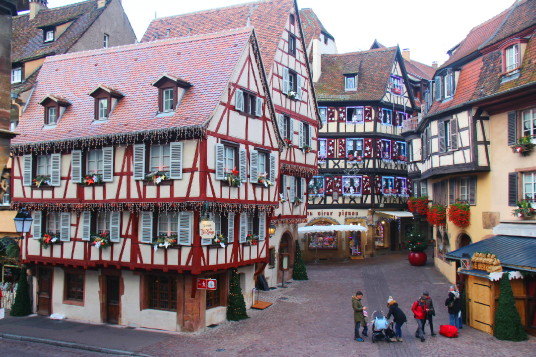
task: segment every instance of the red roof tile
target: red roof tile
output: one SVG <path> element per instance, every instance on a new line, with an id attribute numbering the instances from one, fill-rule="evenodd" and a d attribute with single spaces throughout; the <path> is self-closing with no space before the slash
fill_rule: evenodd
<path id="1" fill-rule="evenodd" d="M 489 39 L 485 45 L 490 45 L 502 40 L 531 26 L 533 26 L 536 22 L 536 1 L 532 0 L 523 0 L 515 3 L 511 9 L 506 19 L 494 36 Z"/>
<path id="2" fill-rule="evenodd" d="M 407 72 L 412 75 L 422 79 L 432 80 L 436 70 L 432 67 L 414 60 L 410 60 L 404 59 L 404 62 Z"/>
<path id="3" fill-rule="evenodd" d="M 146 42 L 169 37 L 179 37 L 210 33 L 244 27 L 249 24 L 255 28 L 263 61 L 267 72 L 270 73 L 277 48 L 282 36 L 284 27 L 288 20 L 290 12 L 294 9 L 295 4 L 293 0 L 263 0 L 255 2 L 197 12 L 152 20 L 141 41 Z"/>
<path id="4" fill-rule="evenodd" d="M 303 30 L 305 43 L 307 47 L 313 39 L 318 39 L 323 32 L 328 38 L 335 39 L 325 28 L 313 10 L 309 8 L 305 8 L 300 10 L 299 12 Z"/>
<path id="5" fill-rule="evenodd" d="M 207 35 L 169 39 L 140 44 L 48 57 L 45 61 L 38 77 L 38 83 L 17 128 L 21 134 L 12 140 L 12 144 L 18 144 L 132 133 L 140 131 L 201 126 L 207 122 L 216 108 L 241 55 L 252 34 L 251 28 L 247 28 Z M 158 105 L 158 89 L 151 84 L 165 73 L 172 73 L 192 84 L 174 113 L 157 117 Z M 99 85 L 108 85 L 124 94 L 106 121 L 99 122 L 93 121 L 94 99 L 88 94 Z M 44 109 L 38 103 L 49 93 L 63 97 L 71 103 L 55 128 L 43 128 Z"/>

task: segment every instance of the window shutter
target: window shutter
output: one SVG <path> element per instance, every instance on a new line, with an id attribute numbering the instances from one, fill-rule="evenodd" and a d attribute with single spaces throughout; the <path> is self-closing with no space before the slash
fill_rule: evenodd
<path id="1" fill-rule="evenodd" d="M 71 227 L 71 213 L 69 212 L 64 212 L 60 213 L 60 240 L 63 241 L 70 241 Z"/>
<path id="2" fill-rule="evenodd" d="M 307 145 L 310 147 L 312 147 L 312 132 L 313 128 L 309 125 L 307 125 L 305 126 L 308 133 L 307 138 Z"/>
<path id="3" fill-rule="evenodd" d="M 91 212 L 89 211 L 84 211 L 81 218 L 82 222 L 82 237 L 81 237 L 83 241 L 89 241 L 91 237 Z"/>
<path id="4" fill-rule="evenodd" d="M 456 179 L 450 179 L 449 182 L 449 204 L 453 204 L 455 203 L 456 183 Z"/>
<path id="5" fill-rule="evenodd" d="M 270 175 L 269 179 L 272 183 L 276 184 L 275 183 L 277 172 L 277 159 L 275 154 L 270 154 L 270 164 L 269 162 L 270 168 Z"/>
<path id="6" fill-rule="evenodd" d="M 27 155 L 23 155 L 23 186 L 32 186 L 33 179 L 32 176 L 33 159 L 31 154 Z"/>
<path id="7" fill-rule="evenodd" d="M 286 130 L 285 124 L 284 115 L 279 113 L 276 114 L 277 119 L 277 123 L 281 137 L 284 138 L 286 138 L 285 128 Z"/>
<path id="8" fill-rule="evenodd" d="M 143 243 L 152 243 L 153 239 L 153 212 L 149 211 L 142 211 L 141 214 L 141 231 L 140 229 L 141 234 L 140 241 Z"/>
<path id="9" fill-rule="evenodd" d="M 291 118 L 289 118 L 289 128 L 288 126 L 289 133 L 287 133 L 287 137 L 291 140 L 291 142 L 293 141 L 294 131 L 294 120 Z"/>
<path id="10" fill-rule="evenodd" d="M 259 241 L 264 241 L 266 237 L 266 213 L 262 212 L 260 213 L 259 214 L 259 220 L 258 224 L 259 230 L 258 234 L 259 238 Z"/>
<path id="11" fill-rule="evenodd" d="M 82 151 L 80 150 L 73 150 L 71 154 L 71 178 L 72 182 L 79 183 L 81 182 L 82 176 Z"/>
<path id="12" fill-rule="evenodd" d="M 441 99 L 441 87 L 442 89 L 441 81 L 441 77 L 437 76 L 436 78 L 435 76 L 435 99 L 436 101 L 440 101 Z"/>
<path id="13" fill-rule="evenodd" d="M 112 147 L 103 147 L 102 152 L 103 150 L 103 182 L 113 182 L 114 176 L 114 148 Z"/>
<path id="14" fill-rule="evenodd" d="M 282 90 L 283 94 L 287 94 L 289 91 L 289 69 L 286 67 L 283 68 L 282 77 Z"/>
<path id="15" fill-rule="evenodd" d="M 145 144 L 135 144 L 133 147 L 133 175 L 135 180 L 141 180 L 145 179 L 145 152 L 146 148 Z"/>
<path id="16" fill-rule="evenodd" d="M 305 197 L 307 185 L 306 180 L 305 178 L 301 178 L 301 188 L 300 197 L 302 200 L 303 202 L 305 199 Z"/>
<path id="17" fill-rule="evenodd" d="M 456 118 L 454 118 L 450 120 L 450 124 L 451 134 L 450 132 L 451 138 L 451 149 L 453 150 L 457 150 L 458 148 L 458 123 Z"/>
<path id="18" fill-rule="evenodd" d="M 244 95 L 242 90 L 238 89 L 236 89 L 235 94 L 235 109 L 238 111 L 244 111 Z"/>
<path id="19" fill-rule="evenodd" d="M 474 205 L 476 204 L 476 192 L 477 186 L 476 188 L 477 182 L 477 178 L 475 177 L 471 177 L 469 180 L 469 204 Z"/>
<path id="20" fill-rule="evenodd" d="M 34 239 L 38 239 L 42 237 L 42 211 L 34 211 L 32 215 L 33 216 L 32 229 L 32 235 Z"/>
<path id="21" fill-rule="evenodd" d="M 305 143 L 305 125 L 303 122 L 299 122 L 299 147 L 302 148 L 304 147 Z"/>
<path id="22" fill-rule="evenodd" d="M 513 172 L 508 174 L 508 205 L 511 206 L 515 206 L 517 205 L 518 197 L 518 174 L 515 172 Z"/>
<path id="23" fill-rule="evenodd" d="M 51 161 L 51 186 L 60 186 L 61 182 L 61 154 L 52 154 L 50 155 Z"/>
<path id="24" fill-rule="evenodd" d="M 258 178 L 259 174 L 258 169 L 258 151 L 253 149 L 250 153 L 250 182 L 254 183 L 258 182 Z"/>
<path id="25" fill-rule="evenodd" d="M 239 243 L 245 243 L 248 232 L 247 233 L 248 223 L 248 215 L 245 211 L 240 214 L 240 219 L 239 238 Z"/>
<path id="26" fill-rule="evenodd" d="M 120 242 L 121 228 L 121 216 L 122 212 L 116 211 L 112 211 L 110 215 L 110 242 L 112 242 L 116 243 Z"/>
<path id="27" fill-rule="evenodd" d="M 247 182 L 247 165 L 246 150 L 242 148 L 240 148 L 239 153 L 239 167 L 240 165 L 239 172 L 239 176 L 242 184 L 243 183 Z"/>
<path id="28" fill-rule="evenodd" d="M 438 132 L 439 148 L 439 152 L 446 152 L 445 133 L 445 122 L 443 121 L 438 121 Z"/>
<path id="29" fill-rule="evenodd" d="M 296 75 L 297 83 L 297 91 L 296 98 L 297 100 L 301 100 L 302 98 L 302 77 L 298 74 Z"/>
<path id="30" fill-rule="evenodd" d="M 289 201 L 293 203 L 296 197 L 296 178 L 293 176 L 286 176 L 289 181 L 288 185 L 289 189 Z"/>
<path id="31" fill-rule="evenodd" d="M 192 245 L 193 238 L 192 236 L 193 216 L 193 212 L 180 212 L 178 219 L 179 220 L 178 225 L 178 244 L 183 245 Z"/>
<path id="32" fill-rule="evenodd" d="M 183 169 L 183 142 L 170 142 L 170 179 L 182 179 Z"/>
<path id="33" fill-rule="evenodd" d="M 261 117 L 262 117 L 263 111 L 263 99 L 259 97 L 256 97 L 256 108 L 255 106 L 256 112 L 256 116 Z"/>
<path id="34" fill-rule="evenodd" d="M 517 118 L 516 113 L 517 112 L 513 111 L 512 112 L 508 112 L 508 145 L 512 146 L 516 144 L 517 140 Z"/>
<path id="35" fill-rule="evenodd" d="M 219 180 L 225 180 L 224 163 L 224 151 L 225 149 L 223 144 L 216 144 L 215 147 L 215 171 L 216 179 Z"/>
<path id="36" fill-rule="evenodd" d="M 227 242 L 229 243 L 233 243 L 234 241 L 234 239 L 235 213 L 228 213 L 228 231 Z"/>

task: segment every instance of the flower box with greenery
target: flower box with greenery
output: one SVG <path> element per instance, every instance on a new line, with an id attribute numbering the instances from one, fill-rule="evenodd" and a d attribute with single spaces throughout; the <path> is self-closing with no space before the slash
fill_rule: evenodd
<path id="1" fill-rule="evenodd" d="M 50 175 L 37 175 L 33 180 L 34 183 L 38 188 L 42 186 L 43 185 L 50 186 L 51 184 L 51 179 Z"/>
<path id="2" fill-rule="evenodd" d="M 96 248 L 105 248 L 110 246 L 111 245 L 109 233 L 108 231 L 105 231 L 98 233 L 91 236 L 91 240 L 90 241 L 92 246 Z"/>
<path id="3" fill-rule="evenodd" d="M 273 186 L 273 183 L 269 180 L 267 179 L 268 175 L 267 173 L 263 173 L 258 175 L 258 183 L 264 185 L 264 187 L 266 187 Z"/>
<path id="4" fill-rule="evenodd" d="M 470 208 L 469 204 L 461 202 L 457 202 L 449 206 L 448 213 L 448 220 L 458 227 L 463 228 L 469 226 L 470 222 Z"/>
<path id="5" fill-rule="evenodd" d="M 292 147 L 293 144 L 291 139 L 287 138 L 284 138 L 283 140 L 285 144 L 289 147 Z"/>
<path id="6" fill-rule="evenodd" d="M 350 152 L 347 156 L 347 160 L 352 163 L 359 163 L 363 161 L 363 157 L 358 155 L 355 155 L 351 153 Z"/>
<path id="7" fill-rule="evenodd" d="M 308 153 L 312 151 L 312 147 L 308 145 L 305 145 L 301 148 L 303 152 Z"/>
<path id="8" fill-rule="evenodd" d="M 298 206 L 299 205 L 302 203 L 302 199 L 299 197 L 295 197 L 294 202 L 293 200 L 294 205 Z"/>
<path id="9" fill-rule="evenodd" d="M 446 225 L 446 206 L 438 204 L 433 204 L 429 210 L 427 214 L 427 220 L 431 225 L 442 226 Z"/>
<path id="10" fill-rule="evenodd" d="M 218 245 L 224 248 L 227 243 L 227 238 L 222 234 L 216 234 L 214 238 L 212 240 L 212 244 L 214 245 Z"/>
<path id="11" fill-rule="evenodd" d="M 396 160 L 401 163 L 406 163 L 407 161 L 407 157 L 403 155 L 398 155 L 398 156 L 394 158 Z"/>
<path id="12" fill-rule="evenodd" d="M 82 183 L 85 185 L 89 186 L 103 183 L 103 179 L 101 174 L 86 174 L 82 179 Z"/>
<path id="13" fill-rule="evenodd" d="M 159 184 L 165 180 L 169 180 L 170 179 L 169 174 L 168 172 L 162 171 L 153 171 L 145 176 L 146 180 L 155 184 Z"/>
<path id="14" fill-rule="evenodd" d="M 297 95 L 298 94 L 294 91 L 290 90 L 287 94 L 290 99 L 295 99 Z"/>
<path id="15" fill-rule="evenodd" d="M 234 168 L 234 169 L 230 171 L 228 169 L 226 172 L 226 179 L 229 186 L 234 187 L 238 187 L 240 186 L 242 182 L 240 178 L 239 177 L 239 171 Z"/>
<path id="16" fill-rule="evenodd" d="M 427 215 L 428 211 L 428 202 L 429 204 L 428 196 L 423 196 L 419 197 L 410 197 L 408 201 L 408 210 L 411 212 L 416 213 L 420 215 Z"/>
<path id="17" fill-rule="evenodd" d="M 280 192 L 279 197 L 280 197 L 279 200 L 280 203 L 284 203 L 287 202 L 287 199 L 282 192 L 281 194 Z"/>
<path id="18" fill-rule="evenodd" d="M 246 235 L 246 243 L 252 245 L 257 245 L 258 243 L 258 236 L 251 233 L 248 233 L 247 237 Z"/>
<path id="19" fill-rule="evenodd" d="M 161 248 L 167 249 L 177 244 L 177 240 L 178 238 L 177 234 L 172 234 L 170 235 L 166 234 L 162 234 L 155 237 L 157 238 L 153 240 L 153 246 L 155 251 Z"/>
<path id="20" fill-rule="evenodd" d="M 532 137 L 530 136 L 525 136 L 520 138 L 519 138 L 515 145 L 511 146 L 514 153 L 519 153 L 523 156 L 529 155 L 536 145 L 532 142 Z"/>
<path id="21" fill-rule="evenodd" d="M 528 200 L 522 200 L 517 202 L 517 208 L 515 208 L 512 212 L 514 216 L 524 219 L 525 218 L 530 218 L 534 216 L 535 216 L 536 212 L 534 208 L 532 208 L 531 202 Z"/>
<path id="22" fill-rule="evenodd" d="M 39 239 L 40 245 L 45 249 L 54 244 L 60 244 L 61 242 L 60 238 L 58 233 L 49 233 L 51 232 L 44 234 L 42 238 Z"/>

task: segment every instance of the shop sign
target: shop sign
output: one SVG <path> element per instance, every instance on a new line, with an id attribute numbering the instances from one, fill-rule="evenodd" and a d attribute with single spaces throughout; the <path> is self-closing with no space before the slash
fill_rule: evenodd
<path id="1" fill-rule="evenodd" d="M 200 235 L 202 239 L 210 239 L 214 238 L 216 233 L 215 230 L 215 223 L 214 221 L 210 221 L 206 220 L 208 221 L 201 221 L 200 224 Z"/>
<path id="2" fill-rule="evenodd" d="M 217 288 L 217 283 L 216 279 L 212 279 L 198 278 L 197 281 L 197 289 L 200 290 L 216 290 Z"/>

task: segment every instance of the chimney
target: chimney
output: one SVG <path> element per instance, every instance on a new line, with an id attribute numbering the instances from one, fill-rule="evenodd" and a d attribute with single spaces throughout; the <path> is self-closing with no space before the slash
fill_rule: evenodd
<path id="1" fill-rule="evenodd" d="M 437 61 L 433 61 L 432 64 L 432 68 L 436 70 L 438 68 L 438 64 Z"/>
<path id="2" fill-rule="evenodd" d="M 410 49 L 408 48 L 402 50 L 402 56 L 405 60 L 410 61 Z"/>
<path id="3" fill-rule="evenodd" d="M 108 1 L 105 0 L 97 0 L 97 8 L 101 8 L 106 6 L 106 2 Z"/>
<path id="4" fill-rule="evenodd" d="M 36 17 L 39 12 L 40 11 L 47 8 L 47 0 L 30 0 L 30 2 L 29 6 L 30 10 L 29 19 L 32 20 Z"/>

